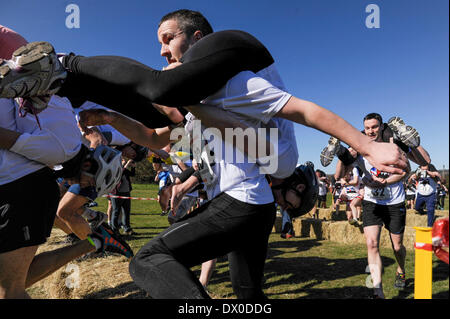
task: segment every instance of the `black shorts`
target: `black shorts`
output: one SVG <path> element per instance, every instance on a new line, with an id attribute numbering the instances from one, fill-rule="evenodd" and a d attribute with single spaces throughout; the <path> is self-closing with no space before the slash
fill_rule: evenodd
<path id="1" fill-rule="evenodd" d="M 415 195 L 413 194 L 411 195 L 406 195 L 406 200 L 410 201 L 408 200 L 414 200 L 415 199 Z"/>
<path id="2" fill-rule="evenodd" d="M 398 204 L 392 205 L 382 205 L 367 201 L 364 200 L 362 204 L 363 210 L 362 218 L 363 220 L 363 227 L 378 225 L 382 226 L 384 225 L 389 232 L 393 234 L 400 234 L 404 233 L 406 221 L 406 208 L 404 202 Z"/>
<path id="3" fill-rule="evenodd" d="M 321 202 L 326 202 L 326 195 L 322 195 L 318 196 L 318 201 Z"/>
<path id="4" fill-rule="evenodd" d="M 44 168 L 36 172 L 32 173 L 10 183 L 4 185 L 0 185 L 0 253 L 12 251 L 20 248 L 39 245 L 45 242 L 50 235 L 54 221 L 59 201 L 59 189 L 52 171 L 48 168 Z"/>

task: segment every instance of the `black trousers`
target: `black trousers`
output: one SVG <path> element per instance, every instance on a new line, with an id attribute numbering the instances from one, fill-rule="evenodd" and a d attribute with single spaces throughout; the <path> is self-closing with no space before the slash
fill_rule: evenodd
<path id="1" fill-rule="evenodd" d="M 152 298 L 177 299 L 199 299 L 210 298 L 190 268 L 203 262 L 228 254 L 230 273 L 233 289 L 239 299 L 261 299 L 265 298 L 262 288 L 262 282 L 269 237 L 275 218 L 276 209 L 273 203 L 262 205 L 252 205 L 237 200 L 224 193 L 222 193 L 161 233 L 144 246 L 140 250 L 132 260 L 129 267 L 131 276 L 137 285 L 147 291 Z"/>
<path id="2" fill-rule="evenodd" d="M 63 60 L 63 65 L 70 71 L 67 78 L 58 94 L 69 98 L 73 104 L 79 104 L 88 100 L 110 108 L 137 120 L 149 127 L 161 127 L 170 124 L 168 118 L 161 114 L 152 106 L 152 102 L 173 107 L 180 107 L 196 104 L 221 88 L 231 78 L 242 71 L 248 70 L 257 72 L 271 65 L 274 61 L 267 49 L 255 38 L 249 34 L 242 31 L 230 30 L 212 33 L 206 36 L 193 45 L 183 56 L 182 60 L 183 64 L 175 69 L 164 71 L 156 70 L 134 60 L 122 57 L 112 56 L 105 56 L 85 57 L 72 55 L 66 56 Z"/>
<path id="3" fill-rule="evenodd" d="M 124 226 L 126 232 L 131 229 L 130 223 L 131 203 L 131 199 L 119 198 L 111 198 L 112 211 L 111 214 L 111 228 L 116 231 L 119 231 L 120 226 Z M 116 195 L 118 196 L 129 197 L 131 196 L 130 192 L 126 192 L 120 193 L 119 191 Z M 119 222 L 119 218 L 121 214 L 122 208 L 123 210 L 122 218 Z"/>

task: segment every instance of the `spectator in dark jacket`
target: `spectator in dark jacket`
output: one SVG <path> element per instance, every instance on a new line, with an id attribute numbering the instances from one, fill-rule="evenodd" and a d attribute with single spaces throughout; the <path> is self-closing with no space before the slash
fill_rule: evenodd
<path id="1" fill-rule="evenodd" d="M 135 234 L 130 225 L 130 221 L 131 201 L 130 197 L 132 188 L 130 177 L 135 176 L 135 163 L 131 159 L 127 161 L 123 158 L 122 159 L 123 171 L 121 180 L 116 189 L 115 195 L 120 197 L 111 199 L 112 206 L 111 223 L 111 228 L 118 233 L 121 226 L 126 235 L 131 235 Z M 119 219 L 122 210 L 122 216 L 119 222 Z"/>

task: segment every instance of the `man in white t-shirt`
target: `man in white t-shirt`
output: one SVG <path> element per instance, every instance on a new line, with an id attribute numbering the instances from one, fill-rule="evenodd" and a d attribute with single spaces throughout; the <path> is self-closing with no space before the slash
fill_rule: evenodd
<path id="1" fill-rule="evenodd" d="M 410 209 L 414 209 L 415 205 L 416 195 L 417 190 L 416 185 L 416 181 L 415 174 L 412 174 L 405 185 L 406 193 L 407 208 Z"/>
<path id="2" fill-rule="evenodd" d="M 70 103 L 54 95 L 49 102 L 49 106 L 40 116 L 40 129 L 32 115 L 16 118 L 18 108 L 13 100 L 0 99 L 0 166 L 0 205 L 2 212 L 0 219 L 0 298 L 28 298 L 25 288 L 48 275 L 75 258 L 104 247 L 105 234 L 98 236 L 91 230 L 88 223 L 80 216 L 88 228 L 87 232 L 89 238 L 59 250 L 36 255 L 37 248 L 49 237 L 54 223 L 69 234 L 72 230 L 60 220 L 55 217 L 60 199 L 60 195 L 55 174 L 48 166 L 63 164 L 64 176 L 71 177 L 78 175 L 77 168 L 81 170 L 81 164 L 84 160 L 83 154 L 86 154 L 81 143 L 81 135 L 76 123 Z M 99 247 L 94 244 L 96 239 Z"/>
<path id="3" fill-rule="evenodd" d="M 360 194 L 360 186 L 361 180 L 359 174 L 358 168 L 355 167 L 345 175 L 343 179 L 341 179 L 342 190 L 340 194 L 339 201 L 340 202 L 342 201 L 346 203 L 347 207 L 347 218 L 350 224 L 355 226 L 359 226 L 358 222 L 359 216 L 358 209 L 361 205 L 362 197 Z"/>
<path id="4" fill-rule="evenodd" d="M 380 171 L 375 168 L 363 156 L 358 156 L 356 162 L 359 167 L 363 172 L 364 193 L 363 206 L 363 224 L 365 237 L 368 250 L 368 261 L 374 287 L 374 298 L 384 298 L 384 294 L 381 281 L 382 263 L 379 248 L 379 242 L 381 227 L 384 225 L 389 232 L 395 257 L 398 263 L 395 283 L 394 286 L 399 289 L 405 288 L 405 267 L 406 249 L 403 244 L 403 237 L 406 221 L 405 192 L 402 181 L 408 172 L 396 175 Z M 382 123 L 378 117 L 366 116 L 364 119 L 364 128 L 366 135 L 376 141 L 382 141 L 380 128 Z"/>
<path id="5" fill-rule="evenodd" d="M 204 290 L 194 288 L 199 287 L 199 283 L 192 279 L 185 267 L 221 254 L 224 248 L 230 249 L 237 239 L 248 238 L 241 226 L 252 219 L 255 224 L 251 224 L 253 231 L 249 239 L 255 248 L 242 255 L 235 255 L 238 260 L 243 258 L 254 264 L 254 268 L 245 266 L 253 271 L 241 271 L 239 278 L 234 277 L 236 270 L 231 270 L 233 285 L 236 289 L 238 297 L 261 297 L 260 284 L 268 233 L 273 221 L 273 197 L 264 175 L 260 174 L 259 169 L 256 165 L 229 163 L 225 162 L 219 166 L 231 173 L 217 182 L 221 193 L 211 201 L 200 208 L 204 213 L 191 215 L 186 221 L 174 224 L 168 230 L 143 248 L 130 265 L 130 271 L 136 282 L 154 297 L 205 297 Z M 221 104 L 222 108 L 239 114 L 240 107 L 244 116 L 257 124 L 261 122 L 266 125 L 270 119 L 276 116 L 308 125 L 347 140 L 359 148 L 365 148 L 368 139 L 360 135 L 358 131 L 336 116 L 312 103 L 295 98 L 270 83 L 277 80 L 276 68 L 272 65 L 256 73 L 245 71 L 238 74 L 229 81 L 226 86 L 202 101 L 207 104 L 217 105 Z M 161 43 L 161 54 L 166 57 L 169 63 L 177 62 L 188 47 L 203 37 L 203 33 L 195 25 L 193 29 L 184 28 L 186 22 L 172 16 L 159 24 L 158 38 Z M 274 178 L 272 184 L 274 191 L 286 207 L 298 208 L 311 198 L 308 196 L 296 196 L 306 190 L 305 185 L 286 178 L 280 181 Z M 159 137 L 170 134 L 166 129 L 149 129 L 137 124 L 125 134 L 137 142 L 152 148 L 160 148 L 167 144 L 167 141 L 159 141 Z M 116 114 L 98 114 L 101 118 L 98 123 L 95 116 L 85 120 L 89 124 L 119 124 L 121 117 Z M 379 148 L 389 148 L 384 145 L 368 143 L 375 147 L 370 151 L 371 147 L 366 148 L 367 153 L 376 163 L 381 158 L 378 153 L 372 151 Z M 241 92 L 244 83 L 248 92 L 253 92 L 257 96 L 265 95 L 268 99 L 239 95 L 235 104 L 234 91 Z M 150 272 L 151 267 L 156 267 L 163 262 L 165 271 L 158 277 L 148 277 L 157 270 Z M 218 235 L 219 242 L 214 241 L 216 248 L 212 256 L 208 241 Z M 175 253 L 183 265 L 178 264 L 166 254 L 168 246 L 171 254 Z M 189 249 L 177 250 L 182 241 L 183 248 L 195 243 L 195 254 Z M 216 227 L 215 233 L 204 227 L 211 220 Z M 192 239 L 203 235 L 203 242 L 198 242 Z M 196 231 L 191 230 L 191 223 L 195 220 Z M 259 211 L 258 215 L 253 215 L 254 208 L 255 204 Z M 168 282 L 173 282 L 173 287 L 167 292 Z M 213 222 L 219 212 L 221 221 Z M 163 260 L 150 262 L 153 257 Z M 328 122 L 333 122 L 335 126 L 328 126 Z M 161 280 L 165 280 L 165 285 L 159 284 Z M 188 290 L 182 289 L 181 284 L 185 285 Z M 386 166 L 387 171 L 394 169 Z M 161 256 L 156 256 L 158 252 L 162 252 Z M 236 280 L 241 283 L 236 287 Z M 251 254 L 256 258 L 249 258 Z M 194 255 L 187 256 L 189 252 Z"/>
<path id="6" fill-rule="evenodd" d="M 326 197 L 328 190 L 328 180 L 324 172 L 320 170 L 316 169 L 316 175 L 318 179 L 319 183 L 319 190 L 317 207 L 320 208 L 326 208 Z"/>
<path id="7" fill-rule="evenodd" d="M 63 174 L 68 177 L 74 177 L 81 173 L 81 169 L 86 153 L 81 142 L 81 135 L 76 123 L 73 110 L 67 99 L 55 95 L 48 100 L 49 107 L 40 114 L 39 123 L 32 114 L 19 114 L 20 110 L 17 102 L 11 99 L 0 99 L 0 255 L 0 298 L 30 298 L 24 289 L 47 276 L 71 260 L 97 249 L 92 238 L 98 241 L 99 247 L 106 247 L 102 243 L 112 236 L 100 235 L 93 235 L 90 240 L 84 240 L 74 245 L 43 254 L 35 255 L 39 245 L 45 242 L 49 236 L 54 223 L 60 197 L 55 174 L 49 167 L 59 164 L 64 168 L 56 174 Z M 0 59 L 9 58 L 14 50 L 26 43 L 25 39 L 10 29 L 0 26 Z M 87 182 L 92 183 L 92 177 L 89 178 Z M 57 226 L 65 227 L 61 223 Z"/>
<path id="8" fill-rule="evenodd" d="M 439 181 L 441 177 L 440 174 L 432 164 L 427 165 L 419 167 L 414 174 L 417 181 L 417 196 L 415 205 L 415 209 L 421 214 L 423 214 L 423 207 L 425 203 L 427 213 L 427 226 L 432 227 L 434 222 L 434 218 L 437 190 L 437 181 Z"/>

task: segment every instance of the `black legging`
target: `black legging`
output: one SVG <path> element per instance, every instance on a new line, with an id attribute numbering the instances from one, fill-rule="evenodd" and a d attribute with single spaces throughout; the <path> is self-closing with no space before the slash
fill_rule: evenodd
<path id="1" fill-rule="evenodd" d="M 211 33 L 194 44 L 183 56 L 182 60 L 183 64 L 175 69 L 164 71 L 155 70 L 134 60 L 122 57 L 110 56 L 85 57 L 70 55 L 63 58 L 63 65 L 70 71 L 66 80 L 58 94 L 67 97 L 72 101 L 84 101 L 88 100 L 108 107 L 139 121 L 150 127 L 161 127 L 169 123 L 168 119 L 152 107 L 152 102 L 173 107 L 181 107 L 198 103 L 224 86 L 228 80 L 240 72 L 247 70 L 257 72 L 271 65 L 274 61 L 268 50 L 255 38 L 246 32 L 234 30 Z"/>
<path id="2" fill-rule="evenodd" d="M 393 142 L 401 149 L 406 153 L 410 152 L 409 151 L 409 147 L 401 141 L 395 138 L 394 134 L 391 129 L 390 129 L 386 123 L 384 123 L 384 128 L 382 132 L 381 131 L 382 141 L 386 143 L 390 143 L 390 138 L 392 137 L 394 138 Z M 348 150 L 347 148 L 341 147 L 340 147 L 336 153 L 337 157 L 342 161 L 345 166 L 349 166 L 350 165 L 356 161 L 356 157 L 355 159 Z M 364 130 L 360 131 L 364 134 L 365 134 Z"/>
<path id="3" fill-rule="evenodd" d="M 208 299 L 208 295 L 195 275 L 190 268 L 203 262 L 228 254 L 230 274 L 233 289 L 238 299 L 265 299 L 262 287 L 262 282 L 269 238 L 275 218 L 276 212 L 274 204 L 256 205 L 248 204 L 237 200 L 226 194 L 222 193 L 172 225 L 140 249 L 129 265 L 130 274 L 136 284 L 143 289 L 154 299 Z"/>

